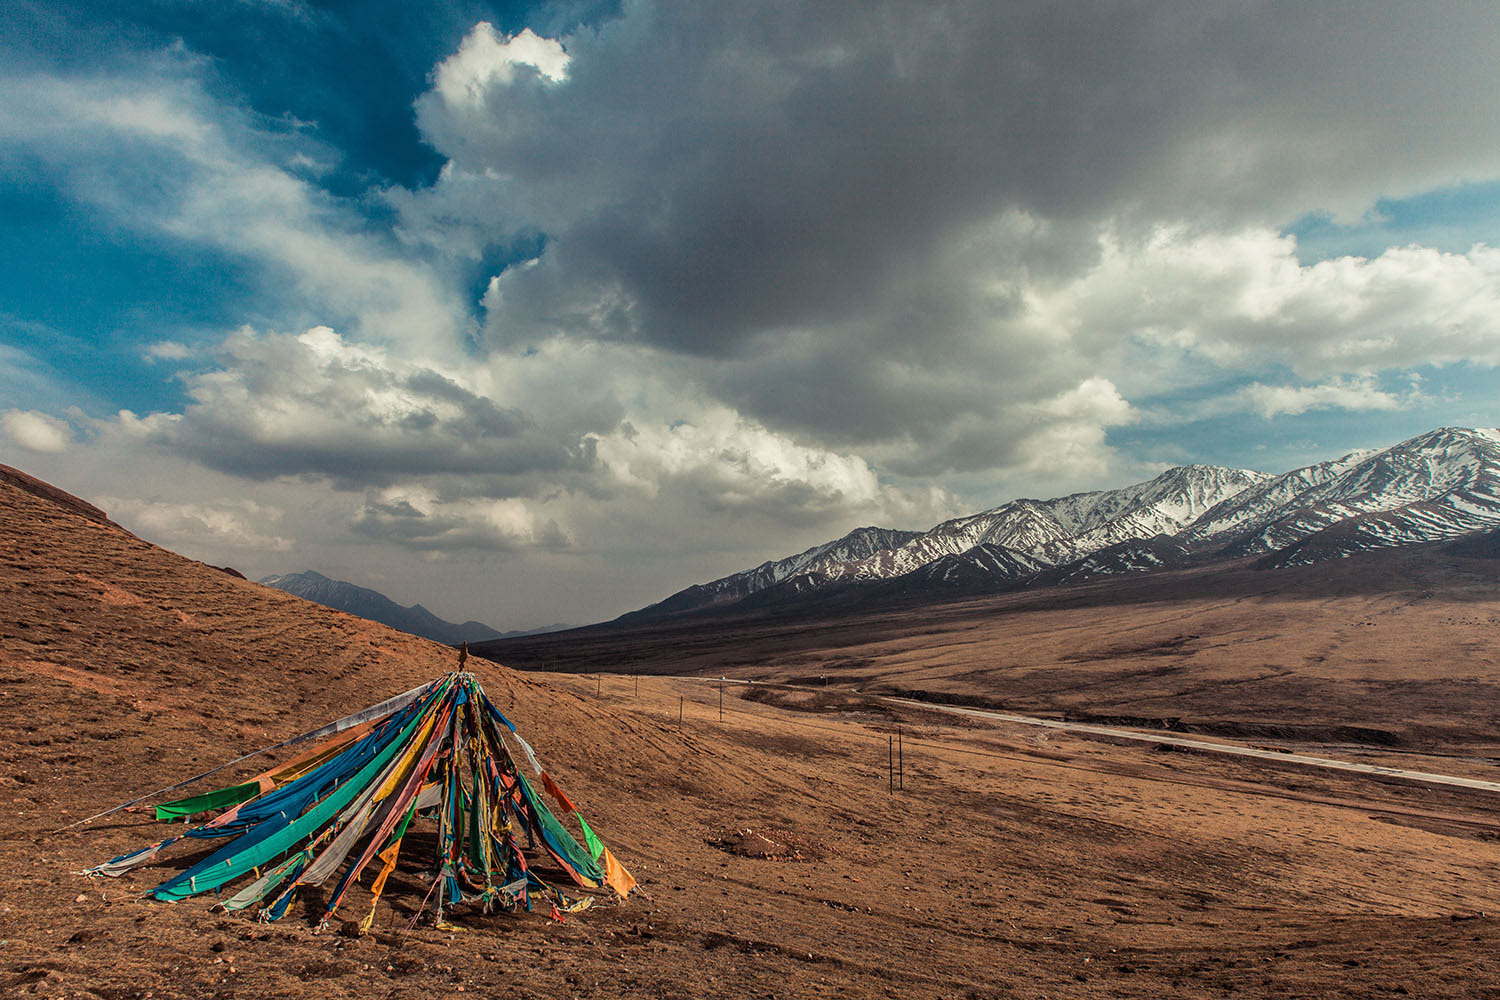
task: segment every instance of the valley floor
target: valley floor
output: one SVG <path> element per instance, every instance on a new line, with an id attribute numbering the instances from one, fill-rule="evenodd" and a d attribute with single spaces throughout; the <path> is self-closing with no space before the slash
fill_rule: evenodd
<path id="1" fill-rule="evenodd" d="M 370 938 L 311 934 L 312 903 L 275 926 L 211 913 L 205 899 L 164 906 L 134 900 L 159 870 L 146 869 L 118 882 L 90 882 L 67 873 L 151 839 L 156 827 L 136 817 L 57 835 L 43 829 L 140 783 L 44 779 L 21 788 L 3 833 L 2 982 L 41 994 L 97 996 L 287 996 L 312 988 L 327 997 L 482 995 L 970 997 L 1500 996 L 1500 888 L 1492 877 L 1500 828 L 1500 797 L 1391 784 L 973 722 L 954 724 L 927 716 L 901 719 L 905 788 L 889 792 L 888 745 L 898 718 L 844 704 L 773 707 L 727 689 L 721 723 L 717 687 L 685 679 L 556 676 L 515 688 L 517 713 L 559 724 L 526 729 L 643 884 L 641 897 L 555 922 L 541 914 L 474 917 L 461 932 L 403 927 L 425 890 L 414 866 L 402 869 Z M 564 709 L 529 713 L 527 702 L 561 692 Z M 60 768 L 83 779 L 99 758 Z M 567 747 L 570 725 L 595 738 Z"/>

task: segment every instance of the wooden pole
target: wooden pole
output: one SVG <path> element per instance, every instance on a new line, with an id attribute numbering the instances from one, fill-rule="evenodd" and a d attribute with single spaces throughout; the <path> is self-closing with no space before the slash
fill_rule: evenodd
<path id="1" fill-rule="evenodd" d="M 683 712 L 684 696 L 679 696 L 679 725 L 681 725 L 683 721 Z"/>
<path id="2" fill-rule="evenodd" d="M 719 690 L 719 720 L 723 722 L 723 702 L 724 680 L 721 676 L 721 684 Z"/>
<path id="3" fill-rule="evenodd" d="M 888 736 L 888 793 L 893 795 L 894 789 L 894 736 Z"/>

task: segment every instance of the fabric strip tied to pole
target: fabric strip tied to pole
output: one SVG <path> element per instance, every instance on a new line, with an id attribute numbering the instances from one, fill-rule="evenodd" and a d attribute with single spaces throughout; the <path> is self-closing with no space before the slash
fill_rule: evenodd
<path id="1" fill-rule="evenodd" d="M 118 812 L 157 796 L 186 788 L 230 766 L 269 752 L 342 731 L 364 722 L 391 714 L 416 700 L 430 685 L 423 685 L 338 720 L 279 743 L 258 749 L 175 784 L 158 789 L 71 824 L 63 829 L 68 829 Z"/>
<path id="2" fill-rule="evenodd" d="M 326 923 L 371 860 L 381 862 L 371 887 L 371 904 L 358 925 L 367 931 L 413 824 L 436 821 L 433 892 L 440 927 L 445 911 L 460 905 L 532 907 L 533 893 L 542 893 L 556 912 L 580 912 L 597 898 L 570 896 L 536 876 L 525 853 L 543 849 L 577 885 L 589 890 L 607 886 L 623 900 L 637 884 L 538 760 L 533 748 L 488 698 L 472 674 L 456 672 L 234 761 L 295 744 L 322 739 L 320 744 L 247 780 L 161 805 L 156 816 L 167 821 L 223 811 L 181 834 L 97 866 L 84 874 L 117 876 L 153 861 L 176 844 L 214 838 L 226 841 L 220 848 L 150 891 L 157 900 L 174 901 L 249 879 L 224 905 L 233 912 L 260 904 L 260 919 L 275 920 L 287 912 L 301 885 L 322 885 L 338 873 L 322 921 Z M 529 767 L 552 800 L 575 819 L 581 840 L 550 809 L 524 773 Z M 224 766 L 133 801 L 175 790 L 230 765 Z"/>

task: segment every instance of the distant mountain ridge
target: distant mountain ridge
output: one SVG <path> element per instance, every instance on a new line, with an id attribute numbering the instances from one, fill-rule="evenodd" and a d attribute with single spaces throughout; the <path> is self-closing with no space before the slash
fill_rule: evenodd
<path id="1" fill-rule="evenodd" d="M 801 553 L 708 583 L 687 588 L 635 615 L 655 612 L 649 617 L 658 617 L 709 607 L 733 604 L 753 594 L 799 576 L 830 572 L 847 563 L 871 557 L 919 537 L 919 533 L 892 529 L 866 527 L 856 529 L 840 539 L 810 548 Z"/>
<path id="2" fill-rule="evenodd" d="M 476 620 L 455 624 L 438 617 L 421 605 L 402 606 L 379 592 L 344 581 L 334 580 L 313 571 L 269 576 L 258 582 L 325 606 L 375 621 L 406 632 L 450 645 L 529 635 L 554 630 L 550 628 L 503 633 Z"/>
<path id="3" fill-rule="evenodd" d="M 1310 564 L 1373 549 L 1449 540 L 1500 527 L 1500 429 L 1440 428 L 1385 449 L 1360 451 L 1278 475 L 1205 465 L 1175 467 L 1144 483 L 1045 500 L 1019 499 L 918 532 L 867 527 L 796 555 L 690 588 L 617 620 L 623 623 L 654 620 L 711 608 L 791 604 L 836 592 L 945 594 L 1073 584 L 1100 578 L 1259 555 L 1261 568 Z"/>

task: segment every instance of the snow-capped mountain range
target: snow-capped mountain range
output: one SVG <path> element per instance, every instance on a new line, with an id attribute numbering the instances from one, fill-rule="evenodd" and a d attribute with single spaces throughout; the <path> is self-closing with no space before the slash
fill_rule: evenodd
<path id="1" fill-rule="evenodd" d="M 1117 489 L 1080 493 L 1049 500 L 1019 499 L 973 515 L 948 520 L 923 533 L 866 527 L 798 554 L 684 590 L 621 620 L 655 619 L 712 607 L 771 604 L 842 588 L 884 584 L 905 592 L 1001 589 L 1074 583 L 1102 576 L 1144 572 L 1194 563 L 1259 556 L 1262 567 L 1302 565 L 1378 548 L 1434 542 L 1500 527 L 1500 429 L 1440 428 L 1383 450 L 1362 451 L 1281 474 L 1199 465 L 1171 468 L 1149 481 Z"/>

